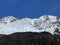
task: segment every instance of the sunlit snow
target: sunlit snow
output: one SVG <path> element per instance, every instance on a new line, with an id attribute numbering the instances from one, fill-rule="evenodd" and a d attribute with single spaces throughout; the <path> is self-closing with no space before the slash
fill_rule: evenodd
<path id="1" fill-rule="evenodd" d="M 44 32 L 45 31 L 50 33 L 53 34 L 54 34 L 54 32 L 56 29 L 57 27 L 60 31 L 60 19 L 56 16 L 49 15 L 45 15 L 43 16 L 42 16 L 38 18 L 32 18 L 34 19 L 28 18 L 23 18 L 19 19 L 12 16 L 8 16 L 1 19 L 0 20 L 0 34 L 7 34 L 7 35 L 12 33 L 19 32 L 39 32 L 37 33 Z"/>

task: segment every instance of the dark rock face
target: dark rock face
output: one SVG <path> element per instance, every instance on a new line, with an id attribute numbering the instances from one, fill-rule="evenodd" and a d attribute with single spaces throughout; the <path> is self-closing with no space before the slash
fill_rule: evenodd
<path id="1" fill-rule="evenodd" d="M 10 35 L 5 35 L 0 37 L 0 45 L 59 45 L 59 43 L 58 43 L 59 41 L 57 42 L 57 38 L 49 33 L 47 32 L 37 33 L 36 32 L 20 32 L 20 33 L 18 32 Z M 58 43 L 58 44 L 57 43 Z"/>

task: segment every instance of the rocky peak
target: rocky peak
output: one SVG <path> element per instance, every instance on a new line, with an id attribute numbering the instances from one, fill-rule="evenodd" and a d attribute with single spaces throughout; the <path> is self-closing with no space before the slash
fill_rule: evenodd
<path id="1" fill-rule="evenodd" d="M 3 18 L 0 20 L 0 22 L 6 23 L 9 23 L 14 21 L 18 18 L 16 18 L 12 16 L 8 16 Z"/>

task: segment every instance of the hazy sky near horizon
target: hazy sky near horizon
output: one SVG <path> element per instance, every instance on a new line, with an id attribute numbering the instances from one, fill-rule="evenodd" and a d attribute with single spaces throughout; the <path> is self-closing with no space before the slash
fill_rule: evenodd
<path id="1" fill-rule="evenodd" d="M 44 15 L 55 15 L 59 17 L 60 17 L 60 0 L 0 0 L 0 18 L 6 16 L 14 16 L 19 18 L 26 17 L 34 18 Z"/>

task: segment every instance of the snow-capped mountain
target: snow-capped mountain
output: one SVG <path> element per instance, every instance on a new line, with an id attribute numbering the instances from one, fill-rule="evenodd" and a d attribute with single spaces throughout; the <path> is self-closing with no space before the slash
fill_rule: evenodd
<path id="1" fill-rule="evenodd" d="M 59 18 L 56 16 L 49 15 L 45 15 L 43 16 L 42 16 L 38 18 L 32 18 L 34 19 L 28 18 L 23 18 L 19 19 L 12 16 L 8 16 L 1 19 L 0 20 L 0 34 L 6 34 L 6 35 L 17 32 L 38 32 L 38 33 L 46 31 L 44 32 L 48 32 L 52 34 L 58 34 L 59 36 L 60 26 L 60 18 Z"/>

